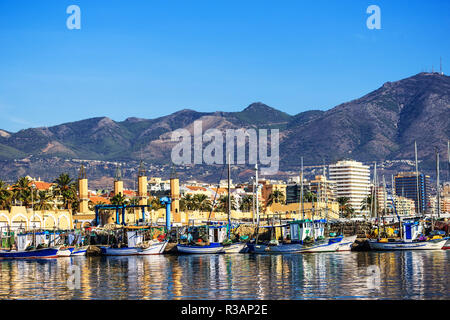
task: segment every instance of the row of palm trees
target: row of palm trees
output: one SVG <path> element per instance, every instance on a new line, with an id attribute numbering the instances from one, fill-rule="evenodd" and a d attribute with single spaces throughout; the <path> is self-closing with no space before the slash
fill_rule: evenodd
<path id="1" fill-rule="evenodd" d="M 67 173 L 62 173 L 54 182 L 54 188 L 47 190 L 38 190 L 34 188 L 31 180 L 27 177 L 20 177 L 13 185 L 9 186 L 5 182 L 0 180 L 0 210 L 10 210 L 11 206 L 19 204 L 28 208 L 32 208 L 36 210 L 65 209 L 70 209 L 73 207 L 77 207 L 78 201 L 76 184 Z"/>

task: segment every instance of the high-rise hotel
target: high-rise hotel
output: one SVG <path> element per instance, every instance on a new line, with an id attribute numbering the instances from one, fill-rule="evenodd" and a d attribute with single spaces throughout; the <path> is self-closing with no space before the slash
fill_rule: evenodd
<path id="1" fill-rule="evenodd" d="M 351 160 L 342 160 L 333 165 L 330 165 L 330 180 L 335 181 L 335 198 L 344 197 L 348 197 L 350 204 L 354 210 L 355 214 L 361 214 L 368 215 L 370 210 L 361 210 L 363 201 L 370 195 L 370 167 L 359 162 Z"/>
<path id="2" fill-rule="evenodd" d="M 430 190 L 429 192 L 430 180 L 429 182 L 430 177 L 421 173 L 417 174 L 416 172 L 400 172 L 394 177 L 395 185 L 395 192 L 397 196 L 402 196 L 406 198 L 414 200 L 416 210 L 420 210 L 421 213 L 425 213 L 427 210 L 429 202 L 429 198 Z"/>

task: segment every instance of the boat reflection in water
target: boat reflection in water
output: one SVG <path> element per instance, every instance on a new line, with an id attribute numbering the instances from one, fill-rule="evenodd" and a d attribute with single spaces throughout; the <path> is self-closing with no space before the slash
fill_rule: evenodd
<path id="1" fill-rule="evenodd" d="M 309 254 L 269 255 L 186 255 L 174 256 L 170 255 L 107 257 L 82 257 L 47 260 L 0 260 L 0 299 L 194 299 L 397 299 L 450 299 L 449 283 L 450 279 L 449 252 L 444 250 L 436 251 L 353 252 Z M 77 266 L 80 271 L 79 289 L 70 289 L 67 284 L 72 266 Z M 377 287 L 367 286 L 370 279 L 369 269 L 378 269 Z"/>

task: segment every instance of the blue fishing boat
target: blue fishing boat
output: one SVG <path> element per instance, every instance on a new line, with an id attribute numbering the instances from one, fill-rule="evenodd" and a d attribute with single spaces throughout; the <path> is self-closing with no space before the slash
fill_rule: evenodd
<path id="1" fill-rule="evenodd" d="M 9 250 L 11 251 L 4 250 L 0 251 L 0 258 L 5 259 L 27 259 L 50 258 L 56 258 L 59 256 L 57 255 L 58 249 L 56 248 L 43 248 L 41 249 L 35 249 L 19 251 L 15 250 Z"/>

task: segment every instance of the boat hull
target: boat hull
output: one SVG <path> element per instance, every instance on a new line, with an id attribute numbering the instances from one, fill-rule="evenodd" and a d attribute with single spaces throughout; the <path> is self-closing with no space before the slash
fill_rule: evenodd
<path id="1" fill-rule="evenodd" d="M 336 242 L 334 243 L 328 243 L 318 244 L 314 244 L 310 246 L 306 246 L 304 247 L 299 251 L 297 252 L 303 253 L 307 253 L 326 252 L 336 252 L 339 246 L 340 242 Z"/>
<path id="2" fill-rule="evenodd" d="M 223 245 L 219 244 L 210 245 L 206 246 L 185 245 L 177 244 L 177 249 L 179 253 L 188 254 L 212 254 L 223 253 Z"/>
<path id="3" fill-rule="evenodd" d="M 345 237 L 339 242 L 339 247 L 338 245 L 337 251 L 351 251 L 352 246 L 355 241 L 357 237 L 357 235 L 353 235 L 355 236 Z"/>
<path id="4" fill-rule="evenodd" d="M 442 249 L 447 240 L 444 239 L 432 240 L 420 242 L 405 242 L 401 241 L 391 242 L 385 242 L 369 241 L 369 243 L 371 250 L 438 250 Z"/>
<path id="5" fill-rule="evenodd" d="M 58 258 L 57 254 L 58 250 L 57 248 L 44 248 L 42 249 L 33 250 L 27 251 L 0 251 L 0 259 L 37 259 L 54 258 Z"/>
<path id="6" fill-rule="evenodd" d="M 85 256 L 87 252 L 87 247 L 79 247 L 81 248 L 76 248 L 72 251 L 71 256 Z"/>
<path id="7" fill-rule="evenodd" d="M 62 247 L 64 248 L 59 248 L 58 253 L 57 251 L 57 256 L 60 257 L 70 257 L 74 249 L 74 247 Z"/>
<path id="8" fill-rule="evenodd" d="M 251 253 L 268 253 L 268 251 L 266 250 L 268 247 L 268 245 L 261 244 L 257 244 L 251 243 L 253 244 L 247 244 L 248 250 Z"/>
<path id="9" fill-rule="evenodd" d="M 246 247 L 246 243 L 234 243 L 230 245 L 223 246 L 223 249 L 224 253 L 240 253 L 244 251 Z"/>
<path id="10" fill-rule="evenodd" d="M 450 239 L 448 239 L 442 248 L 444 250 L 449 250 L 450 248 Z"/>
<path id="11" fill-rule="evenodd" d="M 144 255 L 150 255 L 163 254 L 164 250 L 167 245 L 168 241 L 164 241 L 158 243 L 152 244 L 148 247 L 144 248 L 140 247 L 133 247 L 129 248 L 127 247 L 123 248 L 119 248 L 103 247 L 101 249 L 103 255 L 110 256 L 121 256 Z"/>
<path id="12" fill-rule="evenodd" d="M 305 246 L 299 243 L 295 243 L 293 244 L 281 244 L 274 246 L 267 246 L 267 248 L 265 250 L 266 252 L 271 253 L 293 253 L 300 252 L 304 247 Z"/>

